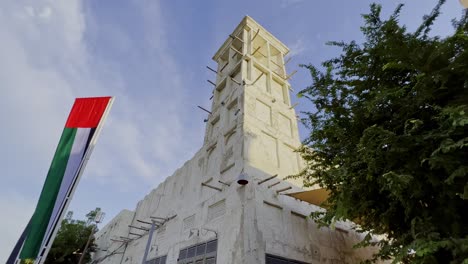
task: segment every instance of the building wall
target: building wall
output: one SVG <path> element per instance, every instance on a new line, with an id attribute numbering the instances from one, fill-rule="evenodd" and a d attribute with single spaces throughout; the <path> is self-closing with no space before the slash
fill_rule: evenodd
<path id="1" fill-rule="evenodd" d="M 148 259 L 167 255 L 167 263 L 176 263 L 181 249 L 218 238 L 217 263 L 265 263 L 265 254 L 271 254 L 309 263 L 353 263 L 371 253 L 373 249 L 352 250 L 352 245 L 362 237 L 351 230 L 351 223 L 337 223 L 337 229 L 320 228 L 307 217 L 311 212 L 323 209 L 283 195 L 291 192 L 303 191 L 301 182 L 285 178 L 299 172 L 305 165 L 295 150 L 300 144 L 295 111 L 289 99 L 290 87 L 284 66 L 284 57 L 288 51 L 287 47 L 250 18 L 246 16 L 218 51 L 213 58 L 218 64 L 211 113 L 207 117 L 204 144 L 196 154 L 172 175 L 142 199 L 137 205 L 134 212 L 122 212 L 99 232 L 97 242 L 99 249 L 108 250 L 96 254 L 94 258 L 98 263 L 119 263 L 128 264 L 141 263 L 148 238 L 148 232 L 134 227 L 149 229 L 153 217 L 170 219 L 160 225 L 152 238 Z M 237 177 L 243 172 L 249 176 L 249 184 L 243 186 L 236 183 Z M 117 256 L 104 257 L 123 244 L 124 253 Z M 108 241 L 124 237 L 125 242 Z M 262 183 L 266 178 L 276 175 L 274 179 Z"/>
<path id="2" fill-rule="evenodd" d="M 352 250 L 352 245 L 362 239 L 361 235 L 350 230 L 351 223 L 337 223 L 335 230 L 320 228 L 310 219 L 305 218 L 312 212 L 321 208 L 304 203 L 287 196 L 279 195 L 265 184 L 259 185 L 253 182 L 245 186 L 235 185 L 220 187 L 222 191 L 213 190 L 193 182 L 188 183 L 199 185 L 193 191 L 182 196 L 179 192 L 170 191 L 164 192 L 173 182 L 169 179 L 142 200 L 139 204 L 135 218 L 130 214 L 124 217 L 118 216 L 97 234 L 97 244 L 100 249 L 108 249 L 104 253 L 108 254 L 125 243 L 108 241 L 109 236 L 119 240 L 119 236 L 127 237 L 128 231 L 144 234 L 142 237 L 128 236 L 135 239 L 119 249 L 125 249 L 125 253 L 109 257 L 99 263 L 141 263 L 149 233 L 128 228 L 128 224 L 149 227 L 138 222 L 137 219 L 150 222 L 150 214 L 163 217 L 176 216 L 155 232 L 151 244 L 152 248 L 147 259 L 167 255 L 167 263 L 176 263 L 180 249 L 218 238 L 217 263 L 265 263 L 265 254 L 271 254 L 309 263 L 355 263 L 364 256 L 369 256 L 374 249 Z M 153 206 L 144 207 L 158 195 L 163 194 Z M 183 188 L 184 180 L 173 185 L 176 189 Z M 209 193 L 203 201 L 197 196 L 204 192 Z M 181 179 L 188 174 L 175 174 Z M 104 254 L 95 255 L 94 259 L 102 258 Z"/>
<path id="3" fill-rule="evenodd" d="M 133 211 L 127 210 L 123 210 L 108 223 L 107 222 L 106 226 L 95 234 L 95 242 L 97 246 L 97 251 L 93 255 L 93 260 L 98 261 L 101 263 L 120 263 L 123 253 L 125 250 L 125 243 L 114 241 L 112 240 L 123 240 L 120 238 L 128 236 L 128 225 L 130 225 L 135 215 Z"/>
<path id="4" fill-rule="evenodd" d="M 363 239 L 365 235 L 357 233 L 352 230 L 353 223 L 349 222 L 337 222 L 334 229 L 326 227 L 320 227 L 311 219 L 306 217 L 312 212 L 323 210 L 319 207 L 303 202 L 297 200 L 291 197 L 283 195 L 277 195 L 275 191 L 265 186 L 260 186 L 256 196 L 257 218 L 260 223 L 260 228 L 259 232 L 263 235 L 263 241 L 265 241 L 265 249 L 266 253 L 271 254 L 309 263 L 357 263 L 364 258 L 370 258 L 375 250 L 375 248 L 358 249 L 352 249 L 352 246 Z"/>

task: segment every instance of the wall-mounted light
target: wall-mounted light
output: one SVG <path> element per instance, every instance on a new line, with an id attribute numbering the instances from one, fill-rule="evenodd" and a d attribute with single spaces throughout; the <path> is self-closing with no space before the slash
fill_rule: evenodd
<path id="1" fill-rule="evenodd" d="M 238 177 L 237 182 L 240 185 L 246 185 L 250 182 L 248 180 L 248 176 L 247 174 L 242 172 L 243 173 L 240 173 Z"/>

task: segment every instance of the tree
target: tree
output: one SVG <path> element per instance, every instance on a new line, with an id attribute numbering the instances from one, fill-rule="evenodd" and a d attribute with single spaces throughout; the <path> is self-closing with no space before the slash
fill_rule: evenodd
<path id="1" fill-rule="evenodd" d="M 86 215 L 88 221 L 78 220 L 74 220 L 68 217 L 62 221 L 61 226 L 53 243 L 45 263 L 48 264 L 54 264 L 58 263 L 65 264 L 76 264 L 79 260 L 91 233 L 97 229 L 90 219 L 93 219 L 97 212 L 101 208 L 97 208 Z M 94 238 L 92 238 L 91 245 L 86 252 L 84 262 L 88 263 L 91 259 L 90 253 L 95 251 L 96 247 L 94 244 Z"/>
<path id="2" fill-rule="evenodd" d="M 403 5 L 399 5 L 388 19 L 381 19 L 381 6 L 376 4 L 370 5 L 370 13 L 363 15 L 365 23 L 361 28 L 364 38 L 363 43 L 351 42 L 331 42 L 327 44 L 339 47 L 342 51 L 339 56 L 323 62 L 320 67 L 301 65 L 311 72 L 312 84 L 297 94 L 311 101 L 315 109 L 304 113 L 303 122 L 311 131 L 300 151 L 307 164 L 307 169 L 297 176 L 303 178 L 305 186 L 319 185 L 330 190 L 330 196 L 324 204 L 328 211 L 312 215 L 318 222 L 328 225 L 338 220 L 350 219 L 358 223 L 358 231 L 385 235 L 381 242 L 375 242 L 369 234 L 358 246 L 377 245 L 380 249 L 373 259 L 393 259 L 393 263 L 468 263 L 468 84 L 468 20 L 466 12 L 459 21 L 454 21 L 454 33 L 445 38 L 429 36 L 431 27 L 439 14 L 443 1 L 439 1 L 431 14 L 424 16 L 422 24 L 412 33 L 398 23 L 398 17 Z"/>

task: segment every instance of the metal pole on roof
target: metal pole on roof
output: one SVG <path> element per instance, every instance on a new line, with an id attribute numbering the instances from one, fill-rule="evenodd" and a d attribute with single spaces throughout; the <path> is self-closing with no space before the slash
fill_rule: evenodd
<path id="1" fill-rule="evenodd" d="M 91 231 L 84 249 L 80 257 L 78 264 L 80 264 L 83 262 L 87 251 L 97 227 L 97 224 L 101 222 L 103 220 L 105 213 L 100 211 L 100 208 L 98 212 L 96 208 L 96 214 L 94 217 L 94 219 L 88 219 L 89 223 L 93 221 L 96 223 L 91 227 Z"/>
<path id="2" fill-rule="evenodd" d="M 78 262 L 78 264 L 80 264 L 82 263 L 84 259 L 88 248 L 92 239 L 95 229 L 96 226 L 94 224 L 91 228 L 91 232 L 89 236 L 86 244 L 84 250 L 83 248 L 83 252 L 81 254 L 80 258 Z"/>
<path id="3" fill-rule="evenodd" d="M 156 223 L 155 220 L 152 220 L 152 224 L 151 229 L 150 229 L 148 238 L 146 246 L 145 251 L 142 262 L 142 264 L 145 264 L 147 259 L 147 257 L 149 252 L 152 239 L 153 234 L 155 230 Z"/>

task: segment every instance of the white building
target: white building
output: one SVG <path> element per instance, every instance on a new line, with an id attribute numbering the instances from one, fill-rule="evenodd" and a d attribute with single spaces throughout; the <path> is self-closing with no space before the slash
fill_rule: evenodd
<path id="1" fill-rule="evenodd" d="M 197 263 L 272 263 L 356 263 L 372 254 L 373 249 L 352 250 L 352 245 L 362 238 L 348 227 L 352 223 L 338 223 L 335 229 L 319 228 L 307 215 L 321 208 L 286 195 L 303 191 L 300 183 L 283 179 L 287 176 L 298 173 L 303 164 L 298 153 L 293 151 L 300 145 L 295 109 L 290 105 L 290 86 L 285 68 L 284 56 L 288 53 L 288 48 L 250 17 L 245 17 L 215 54 L 213 60 L 218 63 L 211 110 L 207 118 L 204 144 L 194 156 L 137 204 L 135 211 L 124 210 L 96 234 L 98 250 L 94 255 L 94 263 L 114 263 L 129 264 L 142 263 L 153 220 L 157 228 L 150 242 L 147 263 L 156 264 Z M 248 185 L 240 185 L 236 181 L 241 173 L 248 176 Z"/>

